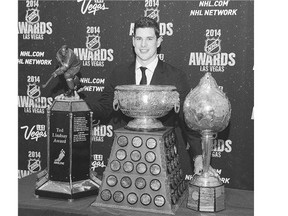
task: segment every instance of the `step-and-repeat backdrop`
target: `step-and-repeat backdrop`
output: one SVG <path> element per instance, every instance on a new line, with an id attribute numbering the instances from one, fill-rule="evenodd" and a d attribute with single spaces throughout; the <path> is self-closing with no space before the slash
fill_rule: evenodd
<path id="1" fill-rule="evenodd" d="M 250 190 L 254 190 L 254 132 L 253 111 L 254 95 L 253 46 L 254 22 L 253 18 L 254 6 L 254 1 L 235 1 L 231 0 L 201 1 L 140 0 L 136 1 L 88 0 L 19 0 L 18 5 L 18 79 L 18 110 L 19 114 L 18 133 L 19 138 L 18 151 L 18 177 L 21 178 L 44 169 L 47 165 L 47 138 L 46 109 L 52 104 L 55 97 L 63 92 L 63 80 L 60 76 L 56 78 L 44 89 L 40 88 L 41 84 L 46 82 L 57 65 L 55 54 L 62 44 L 66 44 L 73 49 L 82 62 L 81 75 L 81 83 L 85 86 L 83 94 L 87 103 L 91 106 L 96 102 L 104 88 L 105 81 L 110 74 L 113 68 L 122 63 L 132 61 L 134 57 L 132 49 L 132 34 L 135 20 L 142 16 L 148 16 L 157 20 L 160 24 L 160 28 L 163 39 L 159 58 L 183 70 L 188 76 L 191 88 L 195 88 L 201 78 L 206 72 L 210 72 L 230 100 L 232 108 L 232 114 L 229 126 L 224 131 L 220 132 L 214 142 L 212 157 L 212 165 L 220 175 L 226 187 Z M 93 125 L 91 168 L 101 175 L 105 169 L 110 152 L 113 139 L 113 131 L 117 128 L 117 124 L 111 121 Z M 193 175 L 189 156 L 184 143 L 179 143 L 179 152 L 183 169 L 188 181 Z"/>

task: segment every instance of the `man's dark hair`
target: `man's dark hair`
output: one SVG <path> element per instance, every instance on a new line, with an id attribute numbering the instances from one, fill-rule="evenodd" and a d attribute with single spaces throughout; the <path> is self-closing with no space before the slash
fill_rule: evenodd
<path id="1" fill-rule="evenodd" d="M 141 17 L 135 22 L 134 29 L 134 36 L 136 32 L 137 27 L 138 28 L 154 28 L 156 36 L 158 39 L 160 36 L 160 32 L 159 25 L 156 20 L 153 19 L 148 17 Z"/>

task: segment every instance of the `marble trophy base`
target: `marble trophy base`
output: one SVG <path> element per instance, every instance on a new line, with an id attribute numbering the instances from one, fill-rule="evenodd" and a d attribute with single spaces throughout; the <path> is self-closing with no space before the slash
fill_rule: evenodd
<path id="1" fill-rule="evenodd" d="M 206 173 L 206 176 L 204 172 L 204 174 L 194 176 L 192 180 L 189 183 L 188 189 L 189 193 L 188 197 L 187 208 L 197 211 L 204 212 L 217 212 L 225 209 L 225 203 L 224 186 L 219 177 L 220 176 L 212 176 Z"/>

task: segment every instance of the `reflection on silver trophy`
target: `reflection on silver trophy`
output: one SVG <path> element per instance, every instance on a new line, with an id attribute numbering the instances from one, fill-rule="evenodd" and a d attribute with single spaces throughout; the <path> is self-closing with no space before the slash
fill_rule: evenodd
<path id="1" fill-rule="evenodd" d="M 120 109 L 126 115 L 135 119 L 130 121 L 126 127 L 127 129 L 140 131 L 143 130 L 160 130 L 164 128 L 163 124 L 157 118 L 164 116 L 174 107 L 175 112 L 178 113 L 179 112 L 180 104 L 179 94 L 176 90 L 176 87 L 167 85 L 122 85 L 120 86 L 116 86 L 115 90 L 113 106 L 115 110 Z"/>
<path id="2" fill-rule="evenodd" d="M 211 75 L 211 73 L 206 73 L 201 79 L 197 87 L 191 90 L 185 100 L 183 109 L 185 121 L 189 128 L 201 132 L 202 146 L 203 172 L 199 175 L 194 175 L 192 179 L 189 183 L 189 194 L 187 206 L 189 208 L 197 211 L 210 212 L 214 212 L 222 210 L 225 208 L 224 197 L 224 186 L 219 176 L 212 167 L 210 167 L 211 154 L 213 141 L 216 137 L 217 133 L 225 129 L 228 125 L 231 114 L 231 106 L 227 97 L 219 88 L 215 80 Z"/>

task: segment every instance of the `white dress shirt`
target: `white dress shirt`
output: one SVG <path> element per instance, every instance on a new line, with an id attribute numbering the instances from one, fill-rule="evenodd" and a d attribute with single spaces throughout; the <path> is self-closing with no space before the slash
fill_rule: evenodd
<path id="1" fill-rule="evenodd" d="M 158 57 L 156 57 L 151 63 L 145 66 L 147 69 L 146 68 L 145 72 L 147 79 L 147 85 L 149 85 L 152 79 L 152 77 L 154 73 L 154 71 L 158 63 Z M 136 59 L 135 71 L 135 75 L 136 85 L 139 85 L 142 78 L 142 73 L 140 69 L 141 65 L 142 66 Z"/>

